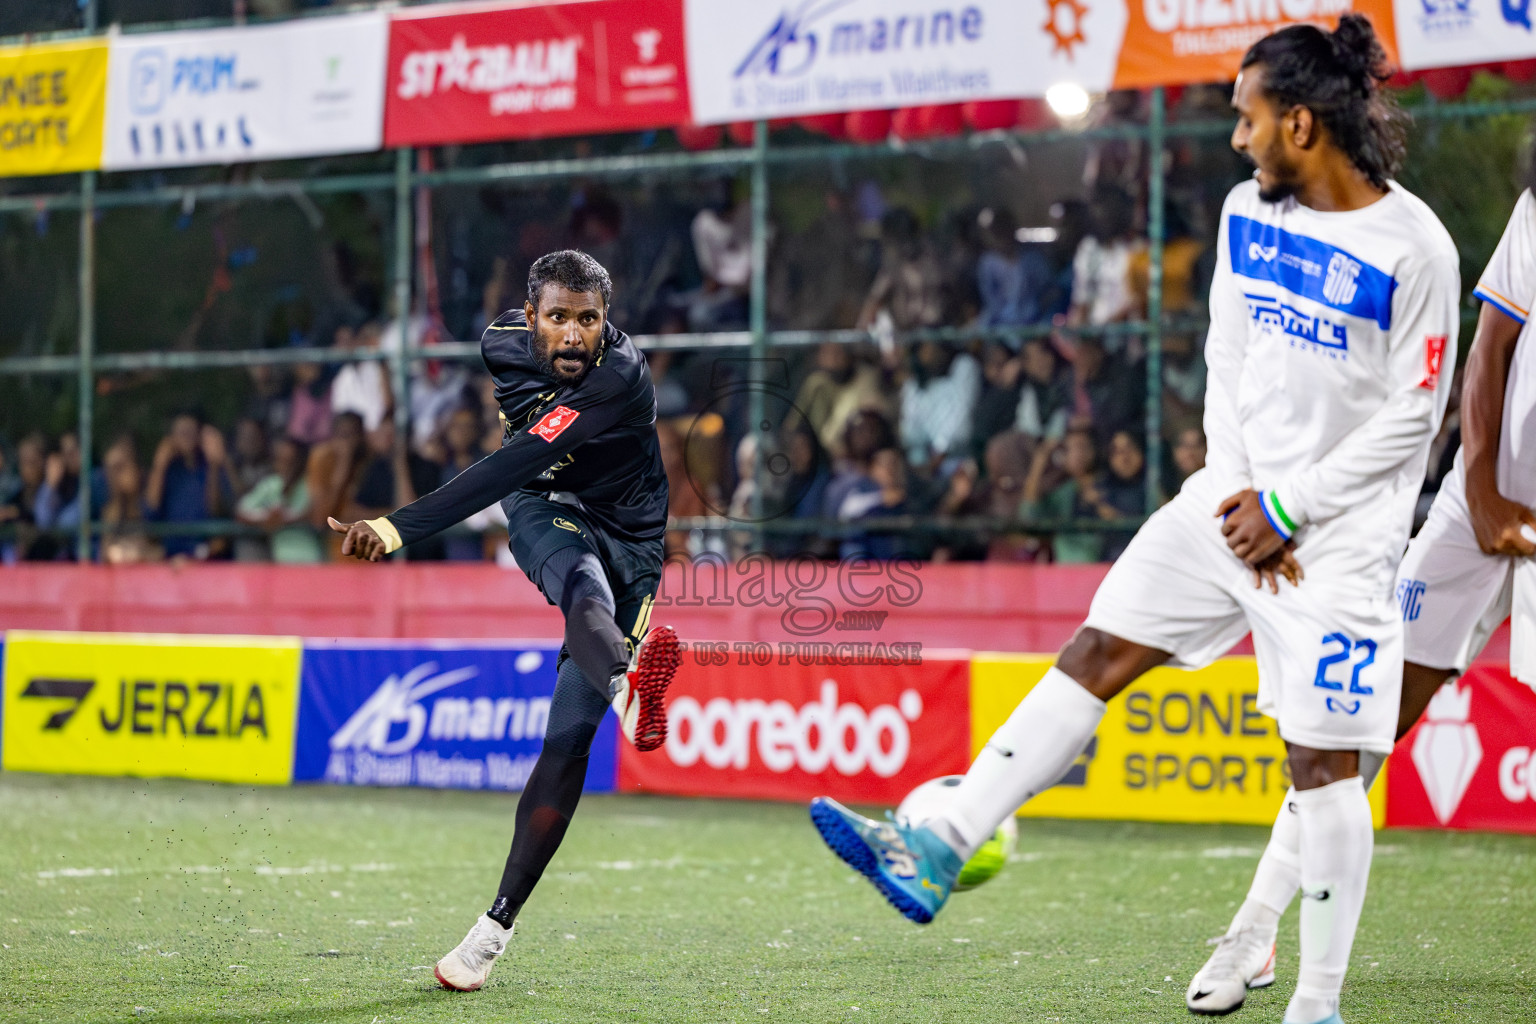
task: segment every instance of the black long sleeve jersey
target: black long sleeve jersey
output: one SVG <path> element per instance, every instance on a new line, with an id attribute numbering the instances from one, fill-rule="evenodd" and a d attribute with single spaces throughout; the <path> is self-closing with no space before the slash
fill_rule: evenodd
<path id="1" fill-rule="evenodd" d="M 404 544 L 413 544 L 518 491 L 541 495 L 556 491 L 574 495 L 594 524 L 620 540 L 653 541 L 663 537 L 668 504 L 668 487 L 657 439 L 655 390 L 644 358 L 626 334 L 605 323 L 592 369 L 574 386 L 557 385 L 538 369 L 532 350 L 532 334 L 521 309 L 506 312 L 484 331 L 481 354 L 495 382 L 495 395 L 507 424 L 502 447 L 436 490 L 387 516 Z"/>

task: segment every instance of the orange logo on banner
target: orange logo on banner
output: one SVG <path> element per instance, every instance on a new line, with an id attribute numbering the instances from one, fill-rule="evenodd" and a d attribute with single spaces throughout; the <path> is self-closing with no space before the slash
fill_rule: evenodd
<path id="1" fill-rule="evenodd" d="M 1083 32 L 1082 21 L 1088 13 L 1088 8 L 1078 0 L 1047 0 L 1048 14 L 1043 29 L 1053 40 L 1053 53 L 1065 53 L 1068 58 L 1073 58 L 1073 46 L 1086 44 L 1087 40 Z"/>
<path id="2" fill-rule="evenodd" d="M 1236 77 L 1242 57 L 1253 43 L 1276 30 L 1298 23 L 1314 23 L 1331 30 L 1341 15 L 1353 11 L 1368 16 L 1392 63 L 1397 61 L 1395 24 L 1391 0 L 1128 0 L 1126 31 L 1113 87 L 1120 89 L 1184 83 L 1232 81 Z"/>

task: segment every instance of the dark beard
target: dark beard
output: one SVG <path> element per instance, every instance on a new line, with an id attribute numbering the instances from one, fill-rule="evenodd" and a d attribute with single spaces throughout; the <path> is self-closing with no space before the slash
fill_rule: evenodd
<path id="1" fill-rule="evenodd" d="M 535 329 L 531 347 L 536 367 L 540 373 L 554 383 L 561 386 L 573 386 L 581 382 L 591 369 L 592 363 L 591 355 L 581 348 L 567 349 L 557 349 Z M 574 375 L 567 375 L 557 370 L 554 364 L 555 357 L 563 355 L 574 356 L 582 360 L 582 368 Z"/>
<path id="2" fill-rule="evenodd" d="M 1258 194 L 1261 201 L 1273 204 L 1279 203 L 1294 196 L 1298 189 L 1298 184 L 1293 181 L 1281 181 L 1268 188 L 1261 187 Z"/>

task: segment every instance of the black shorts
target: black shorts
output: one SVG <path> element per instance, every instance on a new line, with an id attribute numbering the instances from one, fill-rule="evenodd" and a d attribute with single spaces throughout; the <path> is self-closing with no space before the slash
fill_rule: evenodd
<path id="1" fill-rule="evenodd" d="M 660 581 L 664 552 L 663 540 L 637 542 L 617 539 L 592 524 L 579 508 L 522 491 L 503 499 L 502 506 L 508 517 L 509 546 L 520 568 L 543 591 L 540 574 L 545 561 L 556 551 L 573 546 L 594 554 L 604 568 L 615 601 L 616 621 L 626 637 L 631 653 L 640 642 L 648 625 L 652 606 Z"/>

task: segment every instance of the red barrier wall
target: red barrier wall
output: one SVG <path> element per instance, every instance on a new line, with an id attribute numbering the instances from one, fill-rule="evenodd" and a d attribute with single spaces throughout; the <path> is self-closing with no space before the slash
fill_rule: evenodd
<path id="1" fill-rule="evenodd" d="M 471 639 L 553 638 L 563 634 L 562 619 L 523 574 L 486 565 L 402 564 L 299 567 L 262 565 L 106 566 L 22 565 L 0 569 L 0 631 L 18 628 L 356 637 Z M 925 647 L 1027 652 L 1057 651 L 1081 622 L 1107 566 L 1041 566 L 974 563 L 894 565 L 748 562 L 741 567 L 669 564 L 651 621 L 671 623 L 688 639 L 733 641 L 918 642 Z M 1482 660 L 1508 663 L 1507 626 L 1496 634 Z"/>

